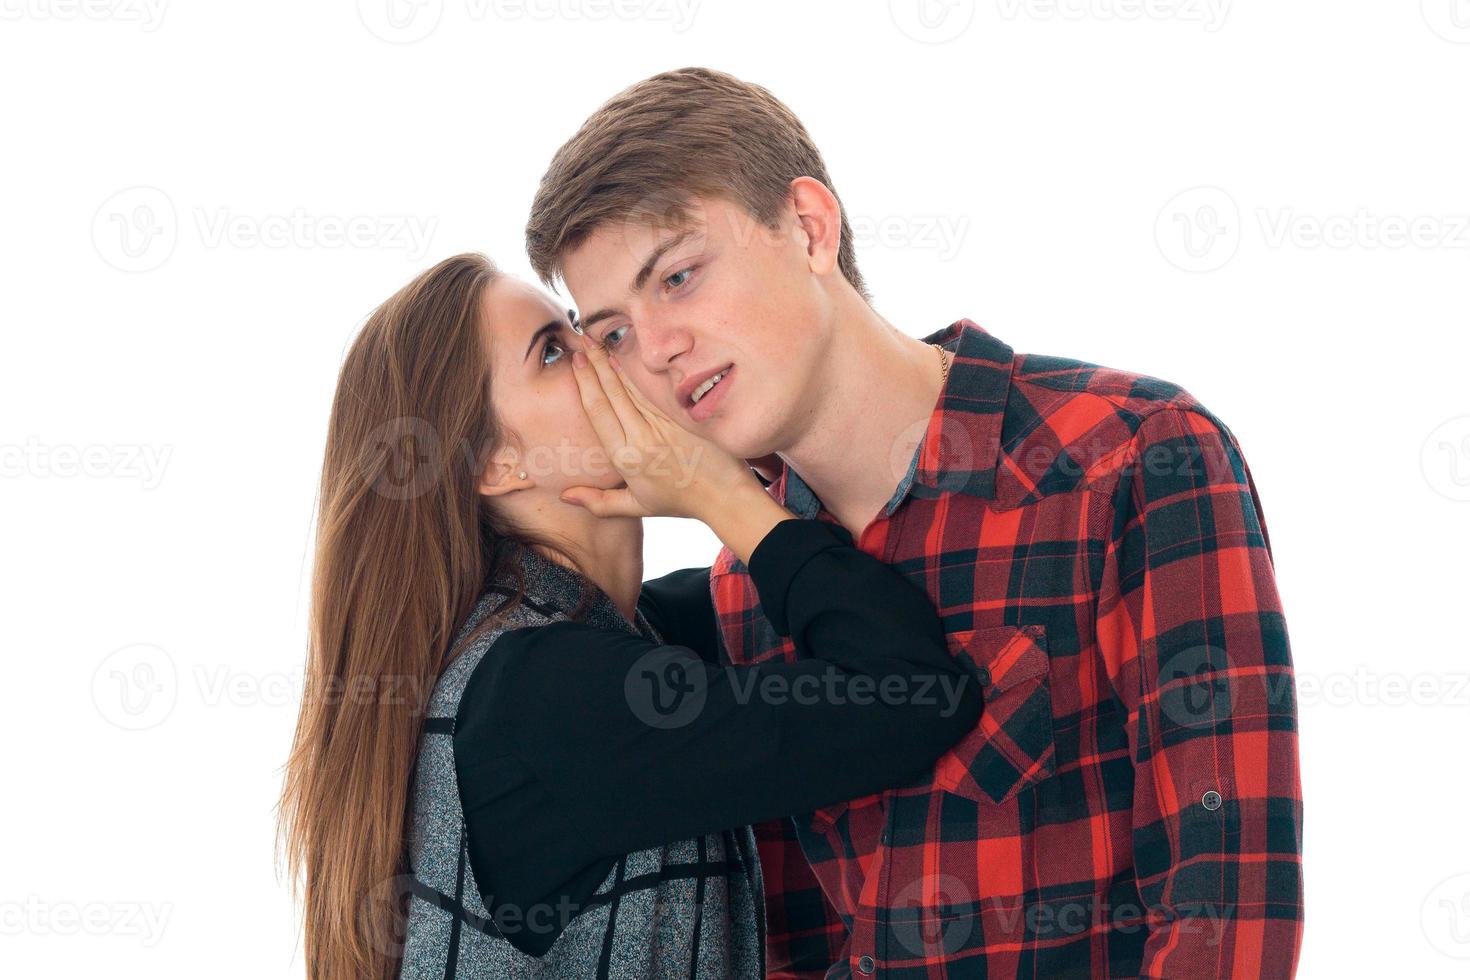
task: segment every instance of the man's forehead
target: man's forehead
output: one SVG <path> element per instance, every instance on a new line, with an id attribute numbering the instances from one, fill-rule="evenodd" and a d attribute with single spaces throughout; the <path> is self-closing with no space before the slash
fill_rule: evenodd
<path id="1" fill-rule="evenodd" d="M 636 280 L 650 259 L 660 256 L 675 246 L 706 237 L 710 226 L 706 208 L 689 205 L 678 216 L 668 212 L 648 213 L 631 212 L 623 217 L 612 219 L 595 227 L 573 248 L 569 250 L 563 263 L 563 280 L 573 293 L 596 291 L 599 297 L 590 300 L 577 296 L 579 303 L 596 302 L 622 296 L 637 288 Z"/>

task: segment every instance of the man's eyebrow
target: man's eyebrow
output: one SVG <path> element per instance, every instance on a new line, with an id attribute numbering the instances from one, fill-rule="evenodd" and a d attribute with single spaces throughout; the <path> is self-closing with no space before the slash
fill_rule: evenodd
<path id="1" fill-rule="evenodd" d="M 648 257 L 630 284 L 629 292 L 636 293 L 642 290 L 657 263 L 666 253 L 685 242 L 695 234 L 695 229 L 687 229 L 658 246 Z M 598 322 L 621 312 L 615 308 L 605 307 L 581 319 L 580 324 L 584 331 L 589 329 Z"/>
<path id="2" fill-rule="evenodd" d="M 525 355 L 523 358 L 523 363 L 528 359 L 531 352 L 534 348 L 539 340 L 545 335 L 558 333 L 565 326 L 559 321 L 551 321 L 538 328 L 532 336 Z"/>

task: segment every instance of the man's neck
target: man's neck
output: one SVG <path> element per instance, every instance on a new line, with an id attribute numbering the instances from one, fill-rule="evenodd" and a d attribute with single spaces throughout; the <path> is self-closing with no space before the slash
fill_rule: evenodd
<path id="1" fill-rule="evenodd" d="M 832 346 L 812 389 L 820 393 L 801 436 L 780 454 L 820 499 L 824 507 L 857 537 L 892 497 L 926 431 L 941 393 L 941 359 L 931 346 L 896 329 L 854 294 L 832 331 Z"/>

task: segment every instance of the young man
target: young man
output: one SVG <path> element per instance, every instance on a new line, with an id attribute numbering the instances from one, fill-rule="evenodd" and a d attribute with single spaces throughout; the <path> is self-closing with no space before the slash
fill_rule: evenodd
<path id="1" fill-rule="evenodd" d="M 600 108 L 557 153 L 536 196 L 526 235 L 533 265 L 548 283 L 560 276 L 578 304 L 586 337 L 615 353 L 627 378 L 670 417 L 750 460 L 776 453 L 784 465 L 769 491 L 797 514 L 832 521 L 929 592 L 945 624 L 952 654 L 968 664 L 987 701 L 980 725 L 919 781 L 758 829 L 767 891 L 768 967 L 772 976 L 995 977 L 1288 977 L 1294 973 L 1302 931 L 1301 803 L 1291 659 L 1264 523 L 1248 469 L 1230 430 L 1177 385 L 1072 360 L 1019 354 L 966 318 L 914 340 L 871 307 L 839 201 L 820 155 L 797 118 L 765 90 L 718 72 L 686 68 L 641 81 Z M 763 615 L 746 569 L 726 550 L 713 565 L 711 589 L 727 654 L 739 664 L 794 656 Z"/>

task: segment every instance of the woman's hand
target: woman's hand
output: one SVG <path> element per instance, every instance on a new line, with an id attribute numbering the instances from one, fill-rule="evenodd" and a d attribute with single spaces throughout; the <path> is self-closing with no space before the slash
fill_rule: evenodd
<path id="1" fill-rule="evenodd" d="M 584 409 L 598 437 L 626 486 L 607 490 L 584 486 L 568 488 L 560 499 L 583 507 L 598 516 L 689 516 L 712 524 L 715 509 L 727 503 L 730 497 L 752 488 L 765 495 L 748 464 L 679 425 L 651 404 L 632 383 L 625 383 L 620 369 L 599 346 L 592 344 L 573 353 L 572 364 Z"/>

